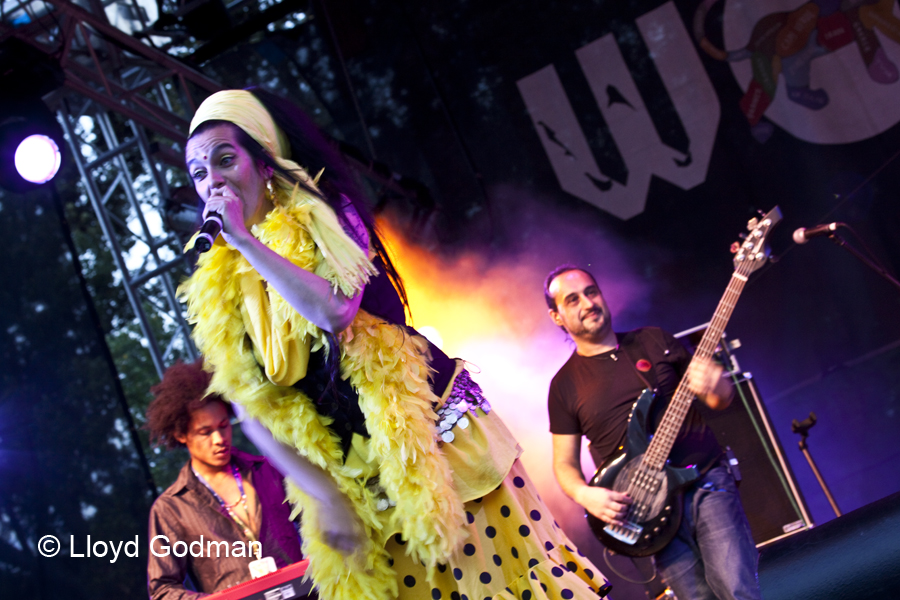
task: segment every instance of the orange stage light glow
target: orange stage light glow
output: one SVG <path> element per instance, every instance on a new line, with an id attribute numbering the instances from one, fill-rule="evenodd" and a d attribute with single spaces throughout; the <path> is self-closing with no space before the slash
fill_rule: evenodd
<path id="1" fill-rule="evenodd" d="M 383 239 L 405 286 L 412 314 L 411 324 L 417 328 L 434 328 L 443 339 L 443 351 L 452 357 L 465 358 L 471 373 L 524 450 L 521 459 L 542 496 L 559 522 L 577 544 L 587 549 L 596 543 L 586 528 L 582 510 L 563 495 L 552 474 L 552 443 L 546 405 L 550 380 L 575 347 L 548 318 L 541 285 L 548 269 L 538 265 L 500 260 L 489 261 L 485 256 L 468 253 L 453 261 L 448 261 L 406 241 L 387 223 L 378 223 Z M 586 471 L 592 471 L 593 464 L 585 446 L 582 461 Z"/>

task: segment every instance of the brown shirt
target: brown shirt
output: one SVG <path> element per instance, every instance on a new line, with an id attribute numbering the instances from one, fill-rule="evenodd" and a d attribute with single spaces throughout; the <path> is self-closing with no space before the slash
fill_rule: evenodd
<path id="1" fill-rule="evenodd" d="M 236 541 L 249 551 L 249 540 L 210 492 L 194 475 L 189 462 L 182 469 L 177 480 L 153 503 L 149 523 L 150 548 L 148 570 L 148 591 L 152 600 L 192 600 L 251 579 L 248 564 L 257 558 L 248 552 L 242 557 L 233 555 Z M 264 458 L 233 450 L 232 459 L 245 477 L 250 479 L 258 497 L 260 514 L 259 533 L 263 556 L 273 556 L 279 569 L 301 560 L 300 539 L 296 529 L 289 519 L 290 507 L 285 502 L 283 478 Z M 202 593 L 186 590 L 183 584 L 188 573 Z M 177 550 L 181 557 L 175 556 L 176 542 L 184 542 L 187 546 L 178 545 Z M 164 536 L 168 539 L 153 540 L 157 536 Z M 225 544 L 229 550 L 226 557 Z"/>

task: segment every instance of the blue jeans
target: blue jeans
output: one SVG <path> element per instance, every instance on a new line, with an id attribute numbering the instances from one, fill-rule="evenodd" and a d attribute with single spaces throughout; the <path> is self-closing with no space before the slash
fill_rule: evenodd
<path id="1" fill-rule="evenodd" d="M 732 474 L 724 464 L 720 464 L 708 471 L 704 477 L 686 490 L 684 497 L 684 514 L 676 537 L 662 550 L 653 557 L 658 570 L 679 600 L 760 600 L 757 572 L 758 555 Z"/>

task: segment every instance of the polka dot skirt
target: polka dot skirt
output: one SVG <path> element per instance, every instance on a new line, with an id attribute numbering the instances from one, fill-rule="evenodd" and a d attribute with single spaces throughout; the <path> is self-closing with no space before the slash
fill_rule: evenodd
<path id="1" fill-rule="evenodd" d="M 469 535 L 464 544 L 445 564 L 439 565 L 433 580 L 428 580 L 425 566 L 410 560 L 402 548 L 405 543 L 398 534 L 385 545 L 398 575 L 399 600 L 507 600 L 546 600 L 597 599 L 600 590 L 607 582 L 591 562 L 578 551 L 557 524 L 541 500 L 518 459 L 501 486 L 484 497 L 465 504 Z"/>

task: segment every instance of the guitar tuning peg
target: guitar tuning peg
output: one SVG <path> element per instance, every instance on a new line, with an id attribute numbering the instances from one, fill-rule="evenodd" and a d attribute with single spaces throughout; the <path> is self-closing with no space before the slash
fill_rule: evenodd
<path id="1" fill-rule="evenodd" d="M 751 218 L 748 222 L 747 228 L 748 230 L 752 230 L 756 228 L 759 222 L 758 218 L 754 217 L 755 218 Z"/>

